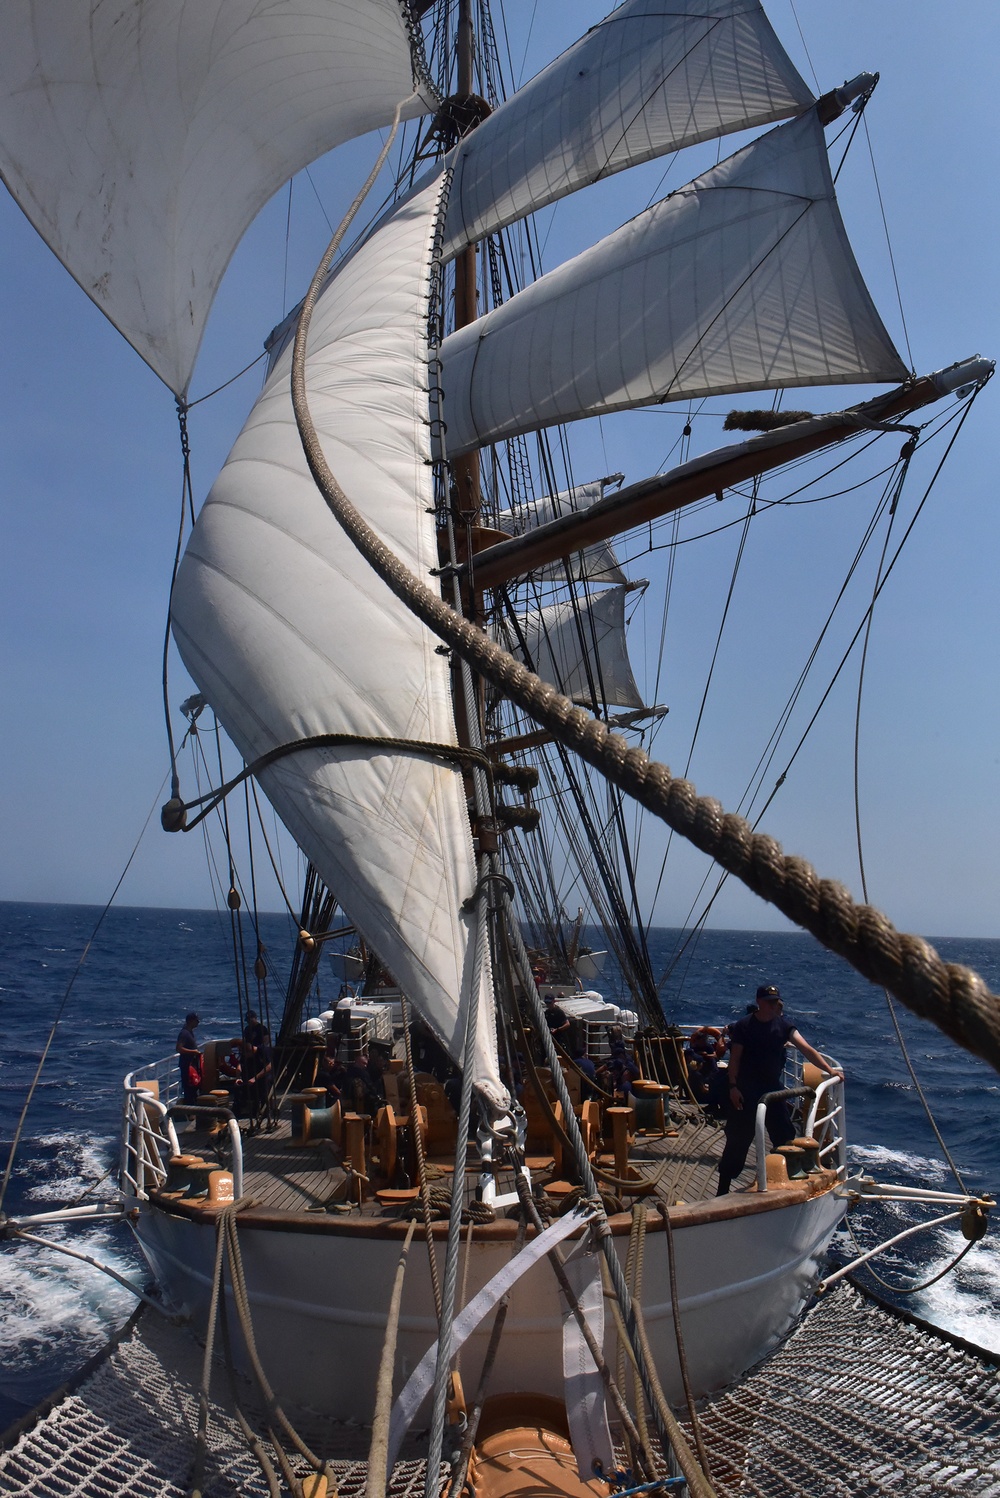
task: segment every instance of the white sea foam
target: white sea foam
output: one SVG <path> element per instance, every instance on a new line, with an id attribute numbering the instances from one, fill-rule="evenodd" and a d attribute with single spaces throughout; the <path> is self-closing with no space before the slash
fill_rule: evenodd
<path id="1" fill-rule="evenodd" d="M 3 1246 L 0 1288 L 0 1361 L 8 1375 L 21 1368 L 28 1369 L 69 1337 L 81 1347 L 81 1357 L 100 1346 L 106 1336 L 133 1311 L 136 1299 L 112 1279 L 91 1266 L 60 1253 L 31 1244 L 11 1242 Z M 142 1279 L 142 1271 L 115 1248 L 108 1233 L 95 1225 L 87 1228 L 47 1228 L 40 1234 L 89 1254 L 134 1279 Z"/>
<path id="2" fill-rule="evenodd" d="M 919 1178 L 931 1189 L 938 1189 L 938 1184 L 950 1178 L 950 1171 L 943 1160 L 880 1146 L 851 1145 L 848 1149 L 849 1160 L 883 1176 L 902 1175 Z M 906 1179 L 902 1184 L 913 1184 L 912 1180 Z"/>
<path id="3" fill-rule="evenodd" d="M 114 1160 L 113 1148 L 106 1137 L 88 1133 L 67 1133 L 43 1135 L 36 1141 L 39 1146 L 55 1152 L 55 1158 L 47 1158 L 45 1162 L 45 1177 L 28 1186 L 24 1193 L 26 1202 L 45 1202 L 68 1203 L 96 1182 L 101 1181 L 97 1194 L 113 1193 L 116 1184 L 114 1171 L 102 1181 Z"/>
<path id="4" fill-rule="evenodd" d="M 912 1310 L 927 1320 L 991 1352 L 1000 1354 L 1000 1240 L 994 1232 L 976 1244 L 955 1270 L 926 1291 L 912 1298 Z M 959 1230 L 948 1227 L 935 1230 L 935 1255 L 919 1278 L 928 1278 L 951 1262 L 966 1244 Z"/>

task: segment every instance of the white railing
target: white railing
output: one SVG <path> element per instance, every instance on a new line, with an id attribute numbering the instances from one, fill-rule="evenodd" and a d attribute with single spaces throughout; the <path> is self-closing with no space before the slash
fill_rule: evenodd
<path id="1" fill-rule="evenodd" d="M 826 1168 L 835 1170 L 841 1181 L 847 1177 L 845 1112 L 844 1107 L 844 1084 L 839 1076 L 825 1077 L 814 1093 L 803 1085 L 803 1057 L 796 1049 L 787 1053 L 784 1082 L 786 1091 L 809 1099 L 803 1126 L 803 1137 L 816 1138 L 819 1144 L 819 1160 Z M 766 1127 L 767 1102 L 757 1104 L 755 1124 L 755 1139 L 758 1190 L 767 1190 L 766 1161 L 767 1150 Z M 839 1063 L 834 1058 L 823 1056 L 828 1065 L 839 1068 Z"/>
<path id="2" fill-rule="evenodd" d="M 172 1056 L 131 1072 L 124 1080 L 120 1162 L 120 1186 L 125 1196 L 148 1201 L 150 1189 L 161 1188 L 166 1179 L 169 1158 L 182 1153 L 173 1118 L 175 1112 L 184 1115 L 189 1111 L 181 1102 L 176 1057 Z M 237 1120 L 230 1115 L 226 1121 L 232 1149 L 233 1196 L 238 1201 L 243 1195 L 242 1135 Z M 228 1110 L 216 1108 L 192 1108 L 189 1114 L 224 1118 Z M 148 1087 L 143 1082 L 157 1084 L 159 1095 Z"/>
<path id="3" fill-rule="evenodd" d="M 120 1187 L 125 1195 L 148 1201 L 149 1189 L 162 1186 L 167 1176 L 167 1159 L 181 1152 L 174 1125 L 168 1114 L 168 1105 L 146 1088 L 134 1085 L 134 1073 L 125 1078 L 124 1089 L 120 1163 Z"/>

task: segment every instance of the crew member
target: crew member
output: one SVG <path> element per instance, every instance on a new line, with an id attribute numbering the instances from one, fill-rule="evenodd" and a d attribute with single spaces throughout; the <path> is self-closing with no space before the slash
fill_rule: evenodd
<path id="1" fill-rule="evenodd" d="M 375 1117 L 379 1109 L 386 1101 L 384 1075 L 389 1069 L 391 1057 L 391 1046 L 384 1041 L 374 1040 L 369 1043 L 367 1054 L 363 1053 L 352 1063 L 347 1066 L 344 1087 L 344 1100 L 347 1110 Z"/>
<path id="2" fill-rule="evenodd" d="M 176 1049 L 179 1059 L 183 1103 L 187 1105 L 196 1105 L 203 1080 L 203 1058 L 195 1037 L 194 1032 L 200 1022 L 199 1014 L 192 1011 L 186 1015 L 184 1025 L 177 1037 Z"/>
<path id="3" fill-rule="evenodd" d="M 564 1044 L 568 1041 L 571 1024 L 569 1017 L 561 1007 L 556 1003 L 555 996 L 550 993 L 544 998 L 545 1010 L 545 1020 L 551 1035 L 559 1044 Z"/>
<path id="4" fill-rule="evenodd" d="M 762 985 L 757 989 L 754 1009 L 730 1027 L 731 1050 L 728 1071 L 729 1093 L 729 1115 L 725 1126 L 726 1142 L 720 1162 L 717 1196 L 727 1194 L 733 1181 L 742 1171 L 755 1132 L 757 1104 L 763 1096 L 782 1087 L 786 1047 L 790 1043 L 827 1075 L 843 1078 L 843 1073 L 832 1068 L 783 1014 L 779 990 L 774 985 Z M 786 1102 L 773 1102 L 766 1107 L 766 1128 L 773 1147 L 790 1142 L 795 1133 Z"/>

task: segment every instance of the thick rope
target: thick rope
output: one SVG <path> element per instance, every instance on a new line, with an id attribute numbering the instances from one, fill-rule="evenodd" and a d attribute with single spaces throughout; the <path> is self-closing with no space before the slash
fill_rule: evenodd
<path id="1" fill-rule="evenodd" d="M 275 747 L 244 766 L 243 770 L 212 792 L 185 802 L 175 793 L 160 814 L 165 830 L 193 831 L 218 805 L 223 804 L 233 790 L 274 763 L 291 755 L 319 749 L 354 748 L 415 755 L 439 760 L 462 769 L 480 769 L 490 776 L 493 767 L 487 757 L 479 751 L 463 747 L 389 736 L 356 735 L 347 733 L 327 733 L 307 737 Z M 197 816 L 188 820 L 185 813 L 195 807 L 201 808 Z"/>
<path id="2" fill-rule="evenodd" d="M 488 957 L 488 889 L 482 877 L 488 866 L 488 858 L 481 858 L 480 894 L 477 899 L 475 957 L 472 986 L 466 1006 L 465 1037 L 452 1192 L 442 1294 L 442 1301 L 426 1474 L 425 1498 L 437 1498 L 448 1393 L 451 1381 L 452 1336 L 456 1297 L 462 1212 L 478 1030 L 479 1000 Z"/>
<path id="3" fill-rule="evenodd" d="M 387 1466 L 389 1430 L 392 1401 L 392 1385 L 402 1292 L 407 1258 L 416 1226 L 415 1218 L 409 1225 L 398 1263 L 388 1310 L 386 1326 L 378 1374 L 365 1494 L 365 1498 L 385 1498 L 388 1476 Z"/>
<path id="4" fill-rule="evenodd" d="M 626 1434 L 635 1451 L 640 1467 L 652 1476 L 652 1466 L 622 1392 L 615 1381 L 604 1357 L 603 1351 L 588 1322 L 565 1270 L 563 1257 L 558 1248 L 554 1246 L 547 1256 L 561 1291 L 583 1337 L 606 1392 L 611 1399 Z M 523 1171 L 515 1169 L 515 1184 L 523 1211 L 539 1234 L 544 1230 L 544 1224 L 532 1197 Z"/>
<path id="5" fill-rule="evenodd" d="M 223 1279 L 224 1254 L 227 1233 L 225 1219 L 220 1217 L 216 1224 L 216 1246 L 209 1313 L 206 1334 L 201 1381 L 198 1393 L 199 1416 L 191 1485 L 191 1498 L 202 1498 L 202 1485 L 208 1446 L 208 1433 L 210 1402 L 211 1369 L 220 1291 Z"/>
<path id="6" fill-rule="evenodd" d="M 428 1255 L 428 1265 L 434 1298 L 436 1316 L 440 1324 L 442 1300 L 432 1225 L 432 1215 L 423 1138 L 421 1132 L 417 1098 L 408 1002 L 405 993 L 401 993 L 401 1007 L 406 1077 L 409 1100 L 410 1126 L 416 1160 L 420 1204 Z"/>
<path id="7" fill-rule="evenodd" d="M 693 783 L 678 777 L 536 676 L 480 629 L 456 613 L 437 593 L 408 571 L 352 504 L 329 468 L 307 404 L 305 358 L 309 324 L 327 268 L 346 225 L 337 232 L 309 287 L 297 330 L 291 375 L 292 402 L 305 457 L 317 487 L 338 523 L 384 583 L 425 624 L 487 682 L 611 782 L 693 844 L 873 982 L 884 985 L 909 1008 L 1000 1071 L 1000 1000 L 970 968 L 944 962 L 923 938 L 898 932 L 884 914 L 872 907 L 856 903 L 842 884 L 821 878 L 805 859 L 783 853 L 776 839 L 754 832 L 745 818 L 726 812 L 716 800 L 698 795 Z"/>

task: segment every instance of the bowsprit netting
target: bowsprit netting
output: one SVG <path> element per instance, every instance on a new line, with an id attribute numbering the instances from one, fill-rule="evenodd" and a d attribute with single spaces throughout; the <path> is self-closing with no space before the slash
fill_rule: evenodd
<path id="1" fill-rule="evenodd" d="M 713 1481 L 718 1497 L 788 1498 L 808 1493 L 809 1498 L 860 1498 L 906 1493 L 911 1498 L 947 1493 L 989 1498 L 1000 1493 L 1000 1381 L 994 1363 L 889 1313 L 846 1284 L 818 1303 L 784 1345 L 733 1389 L 712 1400 L 702 1416 L 703 1435 L 710 1446 Z"/>
<path id="2" fill-rule="evenodd" d="M 147 1313 L 140 1317 L 133 1333 L 111 1350 L 89 1377 L 0 1455 L 0 1493 L 52 1498 L 188 1498 L 198 1421 L 198 1390 L 203 1350 L 190 1334 Z M 268 1498 L 267 1485 L 234 1416 L 225 1369 L 218 1365 L 213 1372 L 208 1458 L 203 1487 L 204 1498 Z M 296 1424 L 313 1448 L 330 1460 L 340 1498 L 363 1498 L 370 1429 L 346 1426 L 307 1412 L 295 1411 Z M 397 1462 L 386 1498 L 420 1498 L 425 1484 L 425 1460 L 405 1459 Z M 266 1418 L 253 1408 L 249 1386 L 240 1381 L 240 1401 L 253 1428 L 266 1439 Z M 297 1474 L 304 1478 L 309 1470 L 296 1459 Z"/>
<path id="3" fill-rule="evenodd" d="M 957 1494 L 985 1498 L 1000 1496 L 1000 1380 L 991 1361 L 892 1315 L 845 1283 L 818 1304 L 786 1342 L 737 1387 L 711 1401 L 701 1417 L 718 1498 L 865 1498 Z M 79 1498 L 184 1498 L 188 1491 L 196 1427 L 201 1348 L 188 1334 L 144 1314 L 132 1335 L 121 1342 L 85 1381 L 0 1456 L 0 1492 Z M 214 1382 L 205 1495 L 266 1495 L 266 1486 L 226 1400 L 217 1398 L 226 1377 L 219 1367 Z M 297 1414 L 296 1422 L 313 1447 L 333 1464 L 340 1498 L 360 1498 L 365 1484 L 369 1430 Z M 396 1463 L 388 1498 L 416 1498 L 424 1486 L 424 1461 L 409 1459 Z"/>

